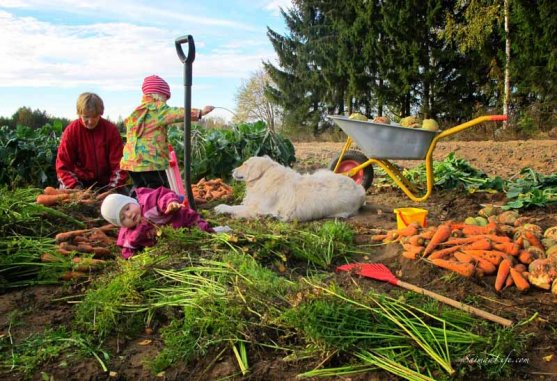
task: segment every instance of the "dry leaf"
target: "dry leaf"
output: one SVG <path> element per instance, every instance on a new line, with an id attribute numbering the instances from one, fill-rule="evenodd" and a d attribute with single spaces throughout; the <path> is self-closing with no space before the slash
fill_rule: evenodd
<path id="1" fill-rule="evenodd" d="M 152 340 L 146 339 L 141 341 L 137 344 L 140 345 L 145 346 L 151 344 L 152 342 Z"/>

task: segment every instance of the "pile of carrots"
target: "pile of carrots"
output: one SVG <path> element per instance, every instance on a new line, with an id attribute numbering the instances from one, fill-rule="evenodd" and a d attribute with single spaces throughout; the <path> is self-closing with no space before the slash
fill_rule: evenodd
<path id="1" fill-rule="evenodd" d="M 94 205 L 101 202 L 108 195 L 114 191 L 112 190 L 97 194 L 90 189 L 81 190 L 75 189 L 59 189 L 49 186 L 47 186 L 40 195 L 37 196 L 36 203 L 46 206 L 51 206 L 64 203 L 78 203 L 90 205 Z"/>
<path id="2" fill-rule="evenodd" d="M 483 209 L 479 213 L 484 221 L 483 226 L 462 222 L 449 221 L 437 226 L 423 228 L 416 223 L 409 224 L 406 228 L 388 231 L 384 234 L 374 235 L 372 241 L 388 243 L 397 242 L 403 247 L 402 255 L 411 260 L 422 259 L 434 265 L 457 273 L 465 277 L 479 277 L 495 275 L 494 288 L 499 292 L 514 285 L 519 291 L 525 291 L 530 288 L 532 276 L 528 273 L 528 265 L 538 259 L 547 259 L 546 248 L 543 243 L 543 230 L 527 218 L 521 217 L 514 211 L 505 211 L 491 207 L 487 210 Z"/>
<path id="3" fill-rule="evenodd" d="M 205 203 L 210 201 L 226 199 L 232 196 L 233 191 L 231 187 L 227 184 L 220 178 L 218 178 L 207 180 L 203 178 L 197 183 L 192 185 L 192 191 L 194 198 L 195 202 L 200 204 Z"/>
<path id="4" fill-rule="evenodd" d="M 58 253 L 67 256 L 72 256 L 73 270 L 66 273 L 62 276 L 62 280 L 70 280 L 87 276 L 87 272 L 92 272 L 102 269 L 107 263 L 107 259 L 112 258 L 114 248 L 115 248 L 116 239 L 106 233 L 114 233 L 118 229 L 113 225 L 109 224 L 97 228 L 83 229 L 59 233 L 55 236 L 55 240 L 58 245 Z M 41 257 L 41 261 L 46 262 L 52 262 L 59 261 L 59 257 L 45 252 Z"/>

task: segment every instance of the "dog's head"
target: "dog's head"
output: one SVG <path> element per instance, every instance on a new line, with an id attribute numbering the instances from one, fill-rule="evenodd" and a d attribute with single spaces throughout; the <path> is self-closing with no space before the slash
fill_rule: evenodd
<path id="1" fill-rule="evenodd" d="M 235 168 L 232 175 L 235 180 L 242 181 L 248 183 L 258 179 L 270 168 L 278 164 L 266 155 L 262 157 L 256 156 L 252 157 L 247 160 L 239 167 Z"/>

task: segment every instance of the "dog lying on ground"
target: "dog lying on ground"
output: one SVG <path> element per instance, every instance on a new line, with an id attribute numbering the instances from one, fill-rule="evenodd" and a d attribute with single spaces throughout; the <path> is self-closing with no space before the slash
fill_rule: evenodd
<path id="1" fill-rule="evenodd" d="M 233 178 L 246 183 L 246 194 L 241 204 L 233 206 L 222 204 L 216 206 L 214 210 L 218 214 L 229 214 L 236 218 L 254 219 L 263 216 L 271 216 L 283 221 L 306 221 L 330 217 L 346 218 L 357 213 L 358 209 L 365 204 L 365 192 L 364 188 L 345 175 L 336 174 L 329 170 L 319 170 L 312 174 L 300 174 L 272 160 L 267 156 L 262 157 L 251 157 L 233 171 Z"/>

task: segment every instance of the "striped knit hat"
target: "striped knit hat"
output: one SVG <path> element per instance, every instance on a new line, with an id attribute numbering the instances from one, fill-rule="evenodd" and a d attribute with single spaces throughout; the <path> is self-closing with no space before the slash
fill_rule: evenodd
<path id="1" fill-rule="evenodd" d="M 143 82 L 142 89 L 144 95 L 148 94 L 157 93 L 162 94 L 170 98 L 171 94 L 170 89 L 168 84 L 165 80 L 160 77 L 156 75 L 152 75 L 145 78 Z"/>

